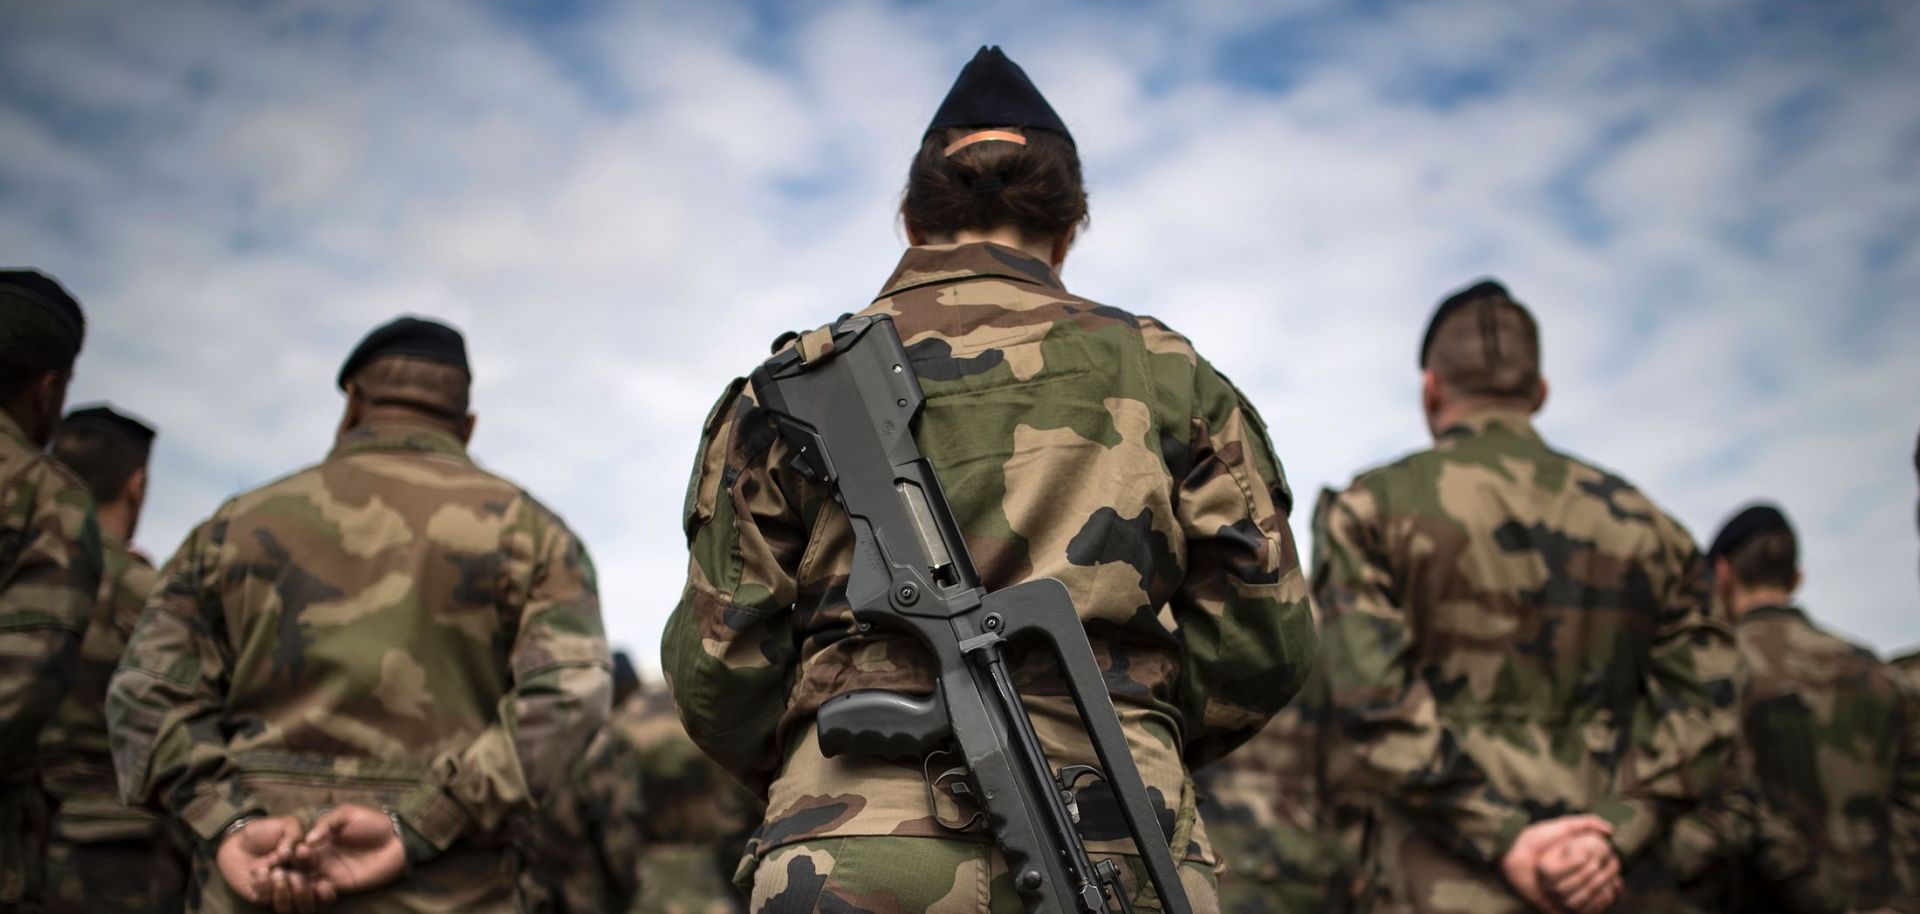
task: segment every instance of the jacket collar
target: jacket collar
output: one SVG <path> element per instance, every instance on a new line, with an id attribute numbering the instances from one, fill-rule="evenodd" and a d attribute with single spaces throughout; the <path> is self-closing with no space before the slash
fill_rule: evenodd
<path id="1" fill-rule="evenodd" d="M 1774 619 L 1795 621 L 1805 625 L 1811 624 L 1804 611 L 1794 605 L 1776 604 L 1751 608 L 1739 618 L 1741 622 Z"/>
<path id="2" fill-rule="evenodd" d="M 979 278 L 994 278 L 1036 285 L 1064 292 L 1065 288 L 1054 269 L 1044 261 L 1018 249 L 990 242 L 974 242 L 961 244 L 912 246 L 904 252 L 896 269 L 876 300 L 928 285 L 943 284 Z"/>
<path id="3" fill-rule="evenodd" d="M 28 448 L 37 451 L 43 449 L 31 440 L 16 420 L 5 409 L 0 409 L 0 437 L 14 438 Z"/>
<path id="4" fill-rule="evenodd" d="M 1443 439 L 1458 439 L 1504 433 L 1535 441 L 1542 440 L 1533 426 L 1529 415 L 1525 411 L 1504 409 L 1488 409 L 1469 415 L 1446 428 L 1439 436 Z"/>
<path id="5" fill-rule="evenodd" d="M 329 456 L 337 457 L 360 453 L 402 451 L 439 454 L 470 462 L 465 446 L 450 432 L 421 425 L 390 423 L 360 427 L 339 438 Z"/>

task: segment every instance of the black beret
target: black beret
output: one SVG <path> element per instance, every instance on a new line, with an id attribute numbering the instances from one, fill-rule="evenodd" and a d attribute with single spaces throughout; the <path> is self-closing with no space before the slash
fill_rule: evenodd
<path id="1" fill-rule="evenodd" d="M 460 332 L 441 322 L 408 316 L 403 316 L 374 329 L 364 338 L 343 363 L 337 379 L 338 386 L 344 390 L 349 378 L 373 359 L 390 356 L 413 356 L 455 366 L 471 376 L 463 337 Z"/>
<path id="2" fill-rule="evenodd" d="M 1489 277 L 1451 295 L 1441 302 L 1429 322 L 1422 340 L 1419 355 L 1418 366 L 1423 369 L 1427 366 L 1428 360 L 1438 329 L 1447 318 L 1468 304 L 1489 299 L 1511 301 L 1511 297 L 1504 285 Z"/>
<path id="3" fill-rule="evenodd" d="M 37 270 L 29 269 L 0 269 L 0 294 L 20 298 L 44 308 L 58 320 L 71 335 L 76 346 L 83 342 L 85 331 L 85 319 L 79 303 L 59 282 Z"/>
<path id="4" fill-rule="evenodd" d="M 927 128 L 927 133 L 950 127 L 1026 127 L 1046 129 L 1061 134 L 1071 145 L 1073 140 L 1064 123 L 1021 68 L 1004 55 L 997 46 L 983 46 L 961 72 Z"/>
<path id="5" fill-rule="evenodd" d="M 107 404 L 103 403 L 74 409 L 66 414 L 62 421 L 62 428 L 83 428 L 104 432 L 121 437 L 143 447 L 149 447 L 156 435 L 156 429 L 133 417 L 116 411 Z"/>
<path id="6" fill-rule="evenodd" d="M 1708 550 L 1707 557 L 1709 561 L 1726 556 L 1755 537 L 1767 533 L 1783 531 L 1792 534 L 1793 530 L 1784 514 L 1774 505 L 1767 503 L 1756 503 L 1747 507 L 1732 517 L 1721 529 Z"/>

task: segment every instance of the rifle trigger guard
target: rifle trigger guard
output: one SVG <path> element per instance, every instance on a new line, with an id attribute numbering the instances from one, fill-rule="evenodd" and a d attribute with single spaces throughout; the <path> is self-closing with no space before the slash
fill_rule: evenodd
<path id="1" fill-rule="evenodd" d="M 946 750 L 938 750 L 927 755 L 923 761 L 923 775 L 930 812 L 936 824 L 949 831 L 962 832 L 969 830 L 981 820 L 983 814 L 977 810 L 968 818 L 956 824 L 947 820 L 941 813 L 937 798 L 936 786 L 950 779 L 959 779 L 951 788 L 957 803 L 960 796 L 972 796 L 970 786 L 965 779 L 969 771 L 963 766 L 950 767 L 935 777 L 931 770 L 933 759 L 938 756 L 954 754 Z"/>
<path id="2" fill-rule="evenodd" d="M 1086 765 L 1071 765 L 1060 768 L 1056 776 L 1056 785 L 1067 808 L 1073 824 L 1078 825 L 1081 820 L 1080 810 L 1077 804 L 1077 792 L 1081 783 L 1086 780 L 1105 781 L 1105 776 L 1099 769 Z"/>

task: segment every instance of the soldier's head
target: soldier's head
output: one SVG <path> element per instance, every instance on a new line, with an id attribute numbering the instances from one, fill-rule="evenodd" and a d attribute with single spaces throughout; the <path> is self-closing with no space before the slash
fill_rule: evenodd
<path id="1" fill-rule="evenodd" d="M 1549 389 L 1541 369 L 1541 350 L 1538 325 L 1529 310 L 1511 297 L 1505 287 L 1494 280 L 1484 280 L 1448 296 L 1438 307 L 1423 338 L 1420 353 L 1423 408 L 1431 431 L 1437 437 L 1445 428 L 1474 413 L 1493 409 L 1537 412 L 1544 404 Z"/>
<path id="2" fill-rule="evenodd" d="M 405 315 L 372 330 L 342 365 L 336 383 L 348 396 L 339 431 L 343 435 L 368 424 L 405 423 L 441 428 L 456 435 L 462 442 L 469 441 L 477 418 L 468 411 L 471 379 L 463 335 L 444 323 Z"/>
<path id="3" fill-rule="evenodd" d="M 1024 72 L 996 48 L 982 48 L 963 70 L 933 118 L 910 168 L 900 210 L 909 242 L 915 245 L 991 240 L 1022 248 L 1059 266 L 1089 214 L 1077 147 L 1062 121 Z"/>
<path id="4" fill-rule="evenodd" d="M 1773 504 L 1756 503 L 1746 507 L 1726 522 L 1709 547 L 1707 558 L 1713 572 L 1716 594 L 1734 619 L 1757 606 L 1785 604 L 1803 581 L 1798 561 L 1797 537 L 1785 514 Z"/>
<path id="5" fill-rule="evenodd" d="M 0 410 L 10 415 L 37 445 L 46 445 L 59 419 L 74 365 L 85 335 L 86 323 L 78 302 L 54 279 L 34 269 L 0 269 Z"/>
<path id="6" fill-rule="evenodd" d="M 61 422 L 51 443 L 50 454 L 74 470 L 87 486 L 95 500 L 100 527 L 123 541 L 133 538 L 148 488 L 148 462 L 156 432 L 151 426 L 102 404 L 73 410 Z"/>

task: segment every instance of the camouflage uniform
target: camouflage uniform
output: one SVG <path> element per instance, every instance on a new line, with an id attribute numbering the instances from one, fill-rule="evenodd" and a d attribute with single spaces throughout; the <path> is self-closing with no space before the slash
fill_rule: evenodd
<path id="1" fill-rule="evenodd" d="M 1672 818 L 1715 784 L 1734 740 L 1736 652 L 1726 629 L 1705 616 L 1706 579 L 1697 548 L 1685 530 L 1625 481 L 1545 446 L 1522 412 L 1487 411 L 1444 431 L 1434 448 L 1362 475 L 1316 516 L 1313 583 L 1324 616 L 1322 663 L 1330 685 L 1340 753 L 1350 752 L 1357 785 L 1376 792 L 1379 820 L 1369 853 L 1386 909 L 1483 912 L 1528 910 L 1500 878 L 1495 864 L 1528 822 L 1574 813 L 1594 812 L 1616 823 L 1614 844 L 1628 864 L 1629 906 L 1639 909 L 1665 871 L 1662 836 Z"/>
<path id="2" fill-rule="evenodd" d="M 507 824 L 555 786 L 608 712 L 609 665 L 590 560 L 564 523 L 520 488 L 474 466 L 456 437 L 435 429 L 391 423 L 358 429 L 344 436 L 326 461 L 229 501 L 191 533 L 162 573 L 109 690 L 109 722 L 122 794 L 181 819 L 199 840 L 193 909 L 220 910 L 241 906 L 207 861 L 224 828 L 247 813 L 308 814 L 323 804 L 355 803 L 391 807 L 413 832 L 411 872 L 389 888 L 341 900 L 337 911 L 510 911 L 515 905 L 513 864 L 504 842 Z"/>
<path id="3" fill-rule="evenodd" d="M 94 616 L 81 647 L 76 683 L 41 736 L 42 782 L 59 805 L 48 855 L 46 900 L 50 911 L 178 912 L 182 909 L 186 870 L 181 843 L 168 822 L 147 811 L 128 807 L 118 796 L 105 716 L 107 685 L 158 576 L 151 563 L 111 536 L 104 537 L 105 566 Z"/>
<path id="4" fill-rule="evenodd" d="M 81 643 L 94 608 L 101 575 L 101 543 L 90 494 L 74 473 L 42 453 L 8 414 L 0 410 L 0 910 L 36 910 L 39 903 L 45 846 L 49 836 L 51 809 L 38 780 L 36 749 L 41 731 L 72 686 Z"/>
<path id="5" fill-rule="evenodd" d="M 732 914 L 744 910 L 744 900 L 730 880 L 750 834 L 763 814 L 760 802 L 695 747 L 679 720 L 670 695 L 662 689 L 633 695 L 614 711 L 612 719 L 594 738 L 544 824 L 548 829 L 536 849 L 550 897 L 530 908 L 575 914 L 606 911 L 634 914 Z"/>
<path id="6" fill-rule="evenodd" d="M 1219 878 L 1220 908 L 1226 914 L 1269 914 L 1273 912 L 1315 913 L 1350 910 L 1369 816 L 1364 797 L 1336 793 L 1325 729 L 1330 709 L 1325 681 L 1317 669 L 1297 697 L 1243 748 L 1194 774 L 1200 790 L 1202 813 L 1216 852 L 1226 865 Z"/>
<path id="7" fill-rule="evenodd" d="M 980 243 L 911 248 L 868 313 L 892 314 L 928 398 L 916 439 L 940 477 L 986 587 L 997 590 L 1037 577 L 1058 577 L 1074 596 L 1145 781 L 1201 910 L 1213 907 L 1212 851 L 1197 817 L 1188 766 L 1210 762 L 1251 737 L 1298 689 L 1311 666 L 1315 637 L 1286 515 L 1292 500 L 1260 420 L 1236 389 L 1179 336 L 1154 321 L 1075 297 L 1047 264 L 1017 249 Z M 838 903 L 859 911 L 955 910 L 1016 904 L 983 831 L 949 831 L 935 819 L 921 765 L 822 756 L 812 722 L 822 701 L 847 691 L 872 687 L 925 695 L 934 688 L 931 664 L 918 644 L 889 632 L 857 633 L 844 594 L 852 548 L 851 528 L 826 489 L 801 479 L 744 382 L 734 382 L 708 420 L 685 506 L 691 554 L 688 584 L 666 631 L 664 663 L 691 736 L 743 781 L 769 793 L 769 812 L 755 848 L 754 909 L 809 910 Z M 1011 664 L 1040 737 L 1055 764 L 1096 763 L 1048 656 L 1016 653 Z M 1085 791 L 1082 829 L 1095 853 L 1131 853 L 1109 793 Z M 951 822 L 967 807 L 945 790 L 936 801 Z"/>
<path id="8" fill-rule="evenodd" d="M 1896 873 L 1900 877 L 1904 902 L 1910 912 L 1920 912 L 1920 745 L 1915 745 L 1906 755 L 1907 763 L 1898 773 L 1894 810 Z M 1920 708 L 1920 650 L 1894 658 L 1889 664 L 1889 668 L 1906 688 L 1909 703 Z M 1910 739 L 1920 742 L 1920 726 L 1915 726 L 1908 734 Z"/>
<path id="9" fill-rule="evenodd" d="M 1744 737 L 1751 748 L 1760 802 L 1768 813 L 1791 825 L 1808 848 L 1812 869 L 1795 884 L 1776 886 L 1763 879 L 1746 881 L 1742 907 L 1827 912 L 1881 907 L 1902 893 L 1895 866 L 1893 807 L 1901 771 L 1920 762 L 1907 756 L 1915 749 L 1914 729 L 1920 726 L 1920 707 L 1874 655 L 1816 628 L 1799 608 L 1775 606 L 1750 609 L 1737 623 L 1738 645 L 1748 673 L 1739 702 Z"/>

